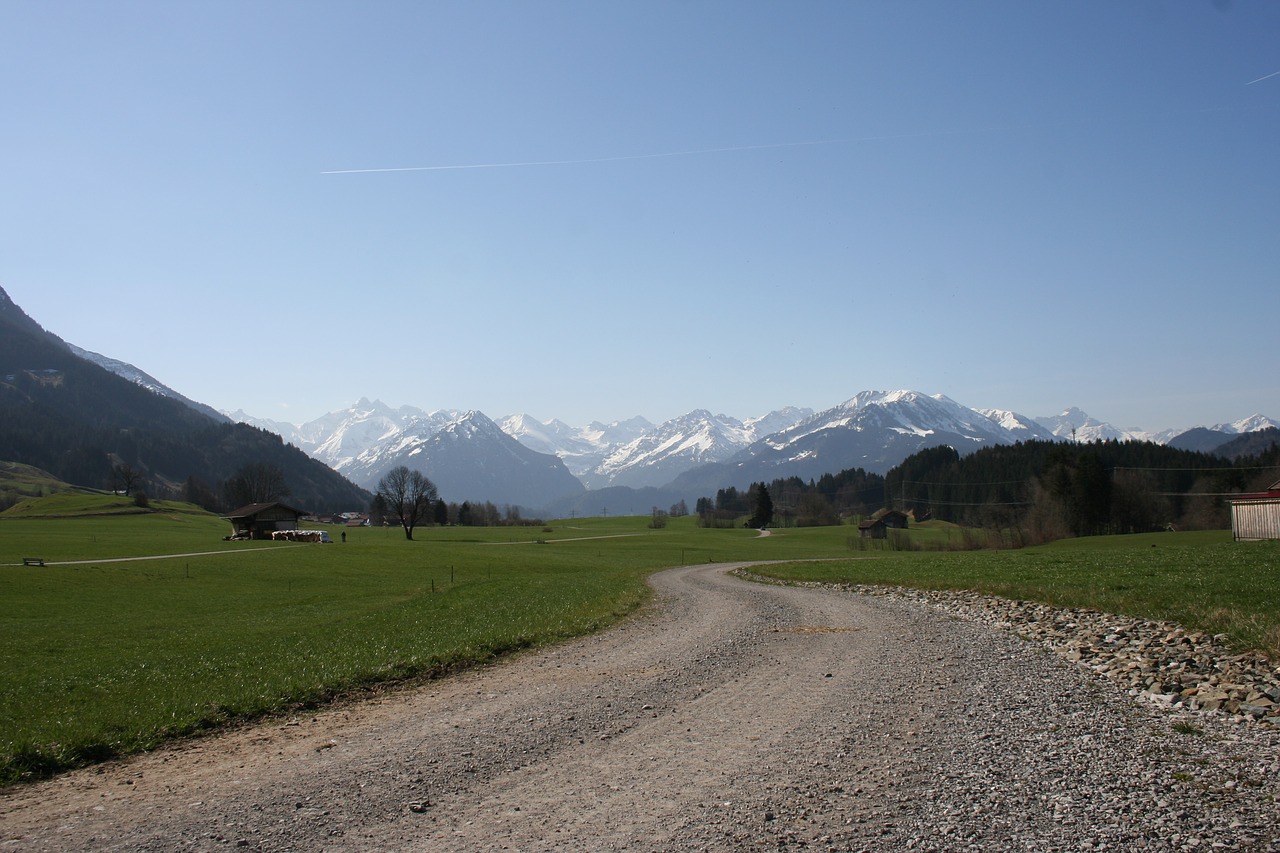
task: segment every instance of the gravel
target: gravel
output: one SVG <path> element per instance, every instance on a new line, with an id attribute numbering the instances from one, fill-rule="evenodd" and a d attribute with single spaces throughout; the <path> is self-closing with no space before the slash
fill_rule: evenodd
<path id="1" fill-rule="evenodd" d="M 736 564 L 677 568 L 654 576 L 655 604 L 614 630 L 472 672 L 289 720 L 230 732 L 12 790 L 0 795 L 0 850 L 721 850 L 1280 850 L 1280 730 L 1248 715 L 1154 701 L 1013 631 L 984 604 L 931 601 L 911 593 L 751 584 L 726 575 Z"/>

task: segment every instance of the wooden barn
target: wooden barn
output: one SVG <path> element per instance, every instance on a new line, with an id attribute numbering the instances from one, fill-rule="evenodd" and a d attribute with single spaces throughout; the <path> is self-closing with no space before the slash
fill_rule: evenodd
<path id="1" fill-rule="evenodd" d="M 274 531 L 296 530 L 300 518 L 307 513 L 278 502 L 252 504 L 238 509 L 223 517 L 232 523 L 232 539 L 271 539 Z"/>
<path id="2" fill-rule="evenodd" d="M 1248 541 L 1280 539 L 1280 481 L 1276 481 L 1266 492 L 1239 495 L 1230 499 L 1232 531 L 1235 541 Z"/>
<path id="3" fill-rule="evenodd" d="M 859 534 L 862 538 L 882 539 L 886 538 L 888 529 L 907 529 L 909 524 L 909 516 L 905 513 L 895 510 L 888 510 L 863 521 L 858 524 Z"/>

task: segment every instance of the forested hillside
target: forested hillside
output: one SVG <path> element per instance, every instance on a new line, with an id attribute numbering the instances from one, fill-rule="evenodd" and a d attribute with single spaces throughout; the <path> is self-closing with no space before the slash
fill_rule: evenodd
<path id="1" fill-rule="evenodd" d="M 993 447 L 962 457 L 949 447 L 930 448 L 906 459 L 886 476 L 886 490 L 892 505 L 914 511 L 917 518 L 929 517 L 986 527 L 1019 527 L 1034 541 L 1069 535 L 1136 532 L 1170 528 L 1221 528 L 1229 526 L 1228 501 L 1230 494 L 1260 489 L 1280 478 L 1280 451 L 1274 442 L 1263 453 L 1234 459 L 1147 442 L 1111 441 L 1082 444 L 1037 441 Z"/>
<path id="2" fill-rule="evenodd" d="M 0 305 L 0 459 L 36 466 L 67 482 L 95 488 L 113 488 L 113 473 L 125 469 L 137 475 L 135 488 L 153 497 L 191 499 L 210 509 L 224 509 L 241 494 L 231 487 L 240 471 L 253 466 L 265 467 L 279 474 L 290 502 L 307 511 L 340 511 L 367 507 L 369 494 L 272 433 L 242 424 L 219 423 L 175 400 L 155 394 L 73 354 L 64 342 L 40 328 L 4 295 Z"/>

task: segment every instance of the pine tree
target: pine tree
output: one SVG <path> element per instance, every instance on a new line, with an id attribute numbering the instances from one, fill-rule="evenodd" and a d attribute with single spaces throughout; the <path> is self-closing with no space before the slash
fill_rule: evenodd
<path id="1" fill-rule="evenodd" d="M 747 523 L 748 527 L 763 529 L 771 523 L 773 518 L 773 503 L 766 485 L 762 482 L 752 485 L 749 491 L 754 493 L 754 510 Z"/>

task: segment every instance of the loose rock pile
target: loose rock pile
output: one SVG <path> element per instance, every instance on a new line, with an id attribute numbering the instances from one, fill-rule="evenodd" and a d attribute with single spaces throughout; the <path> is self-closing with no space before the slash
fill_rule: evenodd
<path id="1" fill-rule="evenodd" d="M 1241 715 L 1274 726 L 1280 726 L 1280 666 L 1257 654 L 1233 652 L 1226 644 L 1227 636 L 1188 631 L 1177 624 L 1136 619 L 1088 609 L 1062 609 L 1034 602 L 1011 600 L 968 591 L 944 591 L 861 585 L 839 585 L 863 595 L 887 595 L 921 601 L 957 617 L 989 624 L 1043 644 L 1068 660 L 1118 685 L 1132 696 L 1169 708 Z"/>

